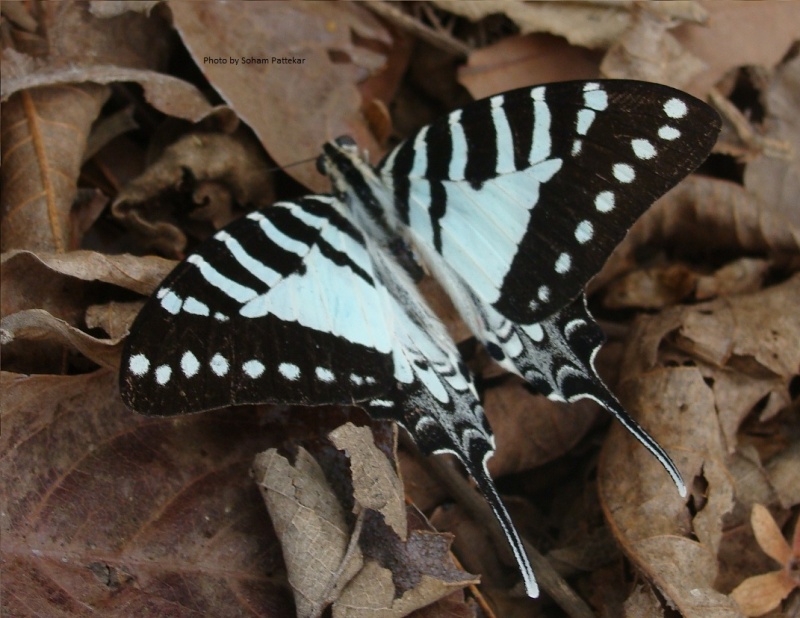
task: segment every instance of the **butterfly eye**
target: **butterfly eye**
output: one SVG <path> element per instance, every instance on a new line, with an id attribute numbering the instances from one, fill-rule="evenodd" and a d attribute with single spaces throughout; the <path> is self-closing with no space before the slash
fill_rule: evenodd
<path id="1" fill-rule="evenodd" d="M 355 140 L 351 136 L 347 135 L 343 135 L 338 137 L 333 141 L 340 150 L 347 154 L 351 156 L 358 156 L 358 146 Z"/>
<path id="2" fill-rule="evenodd" d="M 328 175 L 328 166 L 327 157 L 323 154 L 318 157 L 315 164 L 317 170 L 321 175 L 326 176 Z"/>

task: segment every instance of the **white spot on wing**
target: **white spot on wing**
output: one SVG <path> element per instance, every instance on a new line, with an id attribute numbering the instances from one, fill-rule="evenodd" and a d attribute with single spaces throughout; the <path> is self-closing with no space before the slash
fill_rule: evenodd
<path id="1" fill-rule="evenodd" d="M 582 149 L 582 140 L 574 139 L 572 149 L 570 154 L 574 157 L 579 155 Z"/>
<path id="2" fill-rule="evenodd" d="M 592 224 L 588 220 L 581 221 L 576 227 L 575 234 L 576 239 L 579 243 L 583 244 L 587 242 L 592 238 L 593 234 L 593 228 Z"/>
<path id="3" fill-rule="evenodd" d="M 571 265 L 571 258 L 569 254 L 563 251 L 559 256 L 555 264 L 555 271 L 559 274 L 563 274 L 567 273 L 570 269 Z"/>
<path id="4" fill-rule="evenodd" d="M 150 363 L 146 356 L 142 354 L 136 354 L 129 359 L 129 369 L 135 376 L 142 376 L 147 372 L 150 366 Z"/>
<path id="5" fill-rule="evenodd" d="M 214 317 L 217 321 L 222 322 L 226 322 L 230 319 L 229 318 L 228 316 L 219 312 L 215 312 Z"/>
<path id="6" fill-rule="evenodd" d="M 208 306 L 195 298 L 190 296 L 186 298 L 183 304 L 183 310 L 188 313 L 196 315 L 207 316 L 209 315 L 210 311 Z"/>
<path id="7" fill-rule="evenodd" d="M 579 134 L 585 136 L 590 128 L 596 116 L 596 112 L 589 109 L 582 109 L 578 112 L 576 129 Z"/>
<path id="8" fill-rule="evenodd" d="M 181 307 L 183 303 L 182 299 L 172 291 L 167 289 L 161 300 L 161 306 L 169 313 L 175 315 L 180 312 Z"/>
<path id="9" fill-rule="evenodd" d="M 172 371 L 168 365 L 162 365 L 157 367 L 155 373 L 156 380 L 159 385 L 164 385 L 170 380 Z"/>
<path id="10" fill-rule="evenodd" d="M 322 367 L 317 367 L 315 370 L 315 374 L 317 378 L 321 381 L 326 383 L 330 383 L 334 381 L 335 377 L 333 373 L 329 369 Z"/>
<path id="11" fill-rule="evenodd" d="M 594 204 L 596 209 L 600 212 L 605 213 L 612 211 L 615 206 L 615 195 L 610 191 L 602 191 L 596 196 Z"/>
<path id="12" fill-rule="evenodd" d="M 538 322 L 533 324 L 522 326 L 523 331 L 535 342 L 541 342 L 544 338 L 544 330 Z"/>
<path id="13" fill-rule="evenodd" d="M 210 362 L 210 366 L 212 370 L 216 375 L 221 377 L 227 374 L 229 367 L 229 363 L 221 354 L 217 353 L 212 358 Z"/>
<path id="14" fill-rule="evenodd" d="M 394 404 L 392 401 L 379 399 L 376 399 L 369 402 L 369 405 L 373 406 L 390 408 L 394 406 Z"/>
<path id="15" fill-rule="evenodd" d="M 634 153 L 638 158 L 646 160 L 651 159 L 656 156 L 656 151 L 651 142 L 645 139 L 634 139 L 631 143 Z"/>
<path id="16" fill-rule="evenodd" d="M 351 383 L 358 386 L 362 385 L 364 383 L 364 379 L 362 376 L 355 374 L 351 374 L 349 377 Z"/>
<path id="17" fill-rule="evenodd" d="M 293 381 L 297 380 L 300 376 L 301 372 L 299 367 L 295 364 L 283 362 L 278 366 L 278 370 L 281 375 L 287 379 Z"/>
<path id="18" fill-rule="evenodd" d="M 197 358 L 190 350 L 184 353 L 181 359 L 180 365 L 182 371 L 186 377 L 192 377 L 197 374 L 200 366 Z"/>
<path id="19" fill-rule="evenodd" d="M 659 137 L 663 139 L 668 141 L 672 141 L 680 137 L 681 133 L 678 129 L 668 125 L 665 125 L 659 128 L 658 133 Z"/>
<path id="20" fill-rule="evenodd" d="M 246 375 L 252 378 L 258 378 L 264 373 L 265 367 L 260 361 L 256 360 L 250 360 L 243 363 L 242 368 Z"/>
<path id="21" fill-rule="evenodd" d="M 550 297 L 550 290 L 548 286 L 543 285 L 538 288 L 537 295 L 541 301 L 546 303 Z"/>
<path id="22" fill-rule="evenodd" d="M 622 163 L 613 164 L 612 172 L 614 176 L 618 181 L 626 184 L 632 182 L 635 178 L 635 173 L 633 169 L 630 165 Z"/>
<path id="23" fill-rule="evenodd" d="M 675 118 L 675 119 L 684 117 L 687 113 L 688 109 L 685 103 L 679 99 L 675 98 L 672 98 L 665 103 L 663 107 L 666 114 L 671 118 Z"/>
<path id="24" fill-rule="evenodd" d="M 608 97 L 606 92 L 600 88 L 600 85 L 596 83 L 589 83 L 584 86 L 584 103 L 586 107 L 599 111 L 604 111 L 608 106 Z"/>

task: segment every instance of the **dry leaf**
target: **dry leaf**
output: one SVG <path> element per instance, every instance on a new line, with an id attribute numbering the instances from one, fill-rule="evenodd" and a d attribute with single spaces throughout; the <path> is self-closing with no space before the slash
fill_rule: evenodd
<path id="1" fill-rule="evenodd" d="M 765 132 L 761 137 L 785 145 L 786 152 L 783 157 L 775 153 L 764 152 L 748 163 L 744 175 L 744 185 L 750 192 L 769 208 L 781 216 L 796 229 L 800 227 L 800 213 L 798 209 L 797 197 L 800 193 L 800 122 L 798 118 L 800 106 L 800 56 L 796 56 L 778 68 L 765 93 L 766 116 L 763 122 Z"/>
<path id="2" fill-rule="evenodd" d="M 15 345 L 29 345 L 29 341 L 47 341 L 68 346 L 99 365 L 117 370 L 122 347 L 120 338 L 110 340 L 93 337 L 40 309 L 32 309 L 5 316 L 0 321 L 0 344 L 11 347 L 4 350 L 5 360 L 8 364 L 8 354 L 14 355 Z"/>
<path id="3" fill-rule="evenodd" d="M 767 0 L 759 3 L 739 2 L 704 2 L 703 6 L 709 16 L 703 25 L 685 24 L 675 29 L 673 35 L 689 53 L 701 59 L 708 68 L 697 76 L 687 87 L 688 92 L 703 96 L 726 75 L 742 66 L 756 66 L 771 69 L 782 60 L 798 35 L 797 25 L 800 21 L 800 5 L 794 2 L 785 2 L 778 0 Z"/>
<path id="4" fill-rule="evenodd" d="M 530 35 L 509 37 L 470 53 L 467 64 L 459 68 L 458 75 L 459 82 L 477 99 L 515 88 L 550 82 L 577 79 L 593 79 L 599 76 L 599 54 L 567 43 L 564 39 L 549 34 L 532 34 Z"/>
<path id="5" fill-rule="evenodd" d="M 4 372 L 0 378 L 3 396 L 0 477 L 4 506 L 0 520 L 3 560 L 3 591 L 0 610 L 4 616 L 42 616 L 85 617 L 87 613 L 119 618 L 141 615 L 176 616 L 294 615 L 293 603 L 283 576 L 282 560 L 275 535 L 265 523 L 266 512 L 246 472 L 255 453 L 272 443 L 274 432 L 264 430 L 263 418 L 252 410 L 224 411 L 174 419 L 141 417 L 130 412 L 119 401 L 116 372 L 104 370 L 80 376 L 23 376 Z"/>
<path id="6" fill-rule="evenodd" d="M 657 246 L 681 253 L 707 256 L 709 249 L 709 238 L 713 238 L 713 250 L 718 253 L 766 253 L 777 256 L 788 256 L 800 253 L 800 228 L 750 194 L 739 185 L 729 182 L 691 175 L 654 204 L 634 225 L 626 237 L 609 258 L 600 273 L 594 277 L 589 286 L 590 291 L 596 290 L 621 273 L 632 268 L 636 262 L 635 255 L 643 247 L 652 252 Z"/>
<path id="7" fill-rule="evenodd" d="M 351 536 L 344 511 L 326 480 L 321 467 L 305 449 L 299 448 L 294 465 L 273 449 L 258 455 L 253 465 L 253 471 L 281 543 L 287 569 L 289 582 L 293 590 L 298 616 L 304 618 L 320 616 L 325 607 L 338 598 L 342 589 L 362 567 L 363 559 L 358 543 L 358 536 Z"/>
<path id="8" fill-rule="evenodd" d="M 353 512 L 357 514 L 355 528 L 351 531 L 344 512 L 321 466 L 301 447 L 293 466 L 274 450 L 260 454 L 255 463 L 255 474 L 281 543 L 300 616 L 316 616 L 332 602 L 334 615 L 359 616 L 363 611 L 375 612 L 369 615 L 403 616 L 417 608 L 426 606 L 458 589 L 475 582 L 475 578 L 456 568 L 449 557 L 450 539 L 427 530 L 424 519 L 412 511 L 414 517 L 408 523 L 402 492 L 402 484 L 386 454 L 377 447 L 369 429 L 347 423 L 331 433 L 330 438 L 336 447 L 346 452 L 352 475 Z M 339 472 L 326 463 L 329 476 Z"/>
<path id="9" fill-rule="evenodd" d="M 753 576 L 744 581 L 730 594 L 747 616 L 760 616 L 774 609 L 796 588 L 800 588 L 800 574 L 797 569 L 800 562 L 800 523 L 796 523 L 792 547 L 787 543 L 773 517 L 765 507 L 756 503 L 752 510 L 751 523 L 757 542 L 764 552 L 784 567 L 780 570 L 761 575 Z"/>
<path id="10" fill-rule="evenodd" d="M 407 527 L 402 482 L 389 461 L 376 447 L 370 429 L 365 427 L 357 427 L 347 424 L 331 432 L 329 436 L 336 448 L 345 452 L 349 459 L 353 485 L 353 497 L 359 508 L 368 508 L 381 513 L 385 521 L 402 540 L 407 539 Z"/>
<path id="11" fill-rule="evenodd" d="M 112 206 L 113 214 L 143 236 L 147 244 L 157 251 L 169 255 L 180 256 L 186 245 L 186 237 L 183 231 L 171 221 L 177 217 L 176 207 L 164 208 L 158 199 L 161 194 L 172 196 L 179 190 L 191 190 L 193 203 L 203 206 L 193 213 L 193 218 L 211 219 L 216 230 L 235 219 L 234 205 L 263 209 L 274 201 L 274 191 L 268 164 L 259 145 L 244 130 L 231 135 L 217 133 L 189 133 L 166 148 L 161 156 L 148 167 L 143 174 L 131 182 L 119 193 Z M 192 182 L 187 183 L 187 174 Z"/>
<path id="12" fill-rule="evenodd" d="M 4 129 L 4 144 L 0 177 L 3 188 L 0 200 L 2 251 L 17 249 L 62 253 L 77 247 L 81 239 L 71 237 L 73 226 L 70 220 L 70 212 L 77 193 L 77 180 L 89 131 L 108 95 L 106 87 L 90 84 L 80 84 L 67 87 L 50 87 L 20 92 L 1 106 L 2 122 Z"/>
<path id="13" fill-rule="evenodd" d="M 634 79 L 666 84 L 679 88 L 685 88 L 695 76 L 706 68 L 704 63 L 684 48 L 668 31 L 677 25 L 671 17 L 647 10 L 647 5 L 640 5 L 639 10 L 634 11 L 631 25 L 611 47 L 602 62 L 600 68 L 604 77 Z"/>
<path id="14" fill-rule="evenodd" d="M 379 154 L 379 147 L 360 113 L 361 98 L 355 84 L 382 66 L 383 56 L 354 43 L 354 37 L 389 43 L 389 36 L 378 21 L 361 6 L 342 3 L 209 3 L 180 2 L 170 5 L 178 32 L 206 78 L 245 122 L 252 128 L 274 160 L 281 166 L 317 156 L 324 141 L 344 134 L 352 135 L 360 145 L 374 155 Z M 308 164 L 286 170 L 296 179 L 315 191 L 327 191 L 329 183 Z M 300 64 L 275 64 L 271 58 L 296 58 Z M 246 63 L 249 58 L 266 59 L 261 63 Z"/>
<path id="15" fill-rule="evenodd" d="M 447 1 L 433 2 L 443 9 L 476 21 L 492 14 L 503 14 L 518 25 L 522 33 L 544 32 L 563 37 L 573 45 L 591 48 L 607 47 L 626 30 L 630 22 L 629 7 L 621 3 L 566 3 L 552 2 L 528 3 L 516 1 L 497 0 L 480 2 L 457 2 Z"/>
<path id="16" fill-rule="evenodd" d="M 510 377 L 505 383 L 484 391 L 484 407 L 496 440 L 497 452 L 488 462 L 490 473 L 496 477 L 527 470 L 540 466 L 563 455 L 576 445 L 596 422 L 599 410 L 598 406 L 593 402 L 586 400 L 570 405 L 552 401 L 540 395 L 533 396 L 520 378 Z"/>

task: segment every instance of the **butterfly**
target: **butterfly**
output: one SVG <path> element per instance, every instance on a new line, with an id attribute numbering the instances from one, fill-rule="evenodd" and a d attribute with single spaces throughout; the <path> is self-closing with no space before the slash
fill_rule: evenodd
<path id="1" fill-rule="evenodd" d="M 421 297 L 408 262 L 418 258 L 448 293 L 467 325 L 497 363 L 528 381 L 538 391 L 560 402 L 591 398 L 610 412 L 660 461 L 684 497 L 687 491 L 677 467 L 653 438 L 632 419 L 598 376 L 593 363 L 604 337 L 587 309 L 584 288 L 636 219 L 658 198 L 707 159 L 720 128 L 720 118 L 708 105 L 678 90 L 642 81 L 604 80 L 550 84 L 515 90 L 475 102 L 415 132 L 373 168 L 351 138 L 341 137 L 325 144 L 317 166 L 331 180 L 332 192 L 283 202 L 249 214 L 215 234 L 175 268 L 141 310 L 132 327 L 121 360 L 120 388 L 123 401 L 134 411 L 152 415 L 183 414 L 240 404 L 279 403 L 307 405 L 340 404 L 363 406 L 374 418 L 392 419 L 403 427 L 424 454 L 452 453 L 463 463 L 490 505 L 510 545 L 529 597 L 538 596 L 538 587 L 523 545 L 486 469 L 496 446 L 471 376 L 449 334 Z"/>

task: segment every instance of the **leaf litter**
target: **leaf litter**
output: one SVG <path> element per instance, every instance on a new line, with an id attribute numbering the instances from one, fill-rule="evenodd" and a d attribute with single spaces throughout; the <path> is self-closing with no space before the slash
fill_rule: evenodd
<path id="1" fill-rule="evenodd" d="M 751 511 L 765 504 L 790 539 L 800 502 L 800 446 L 797 440 L 798 352 L 798 223 L 795 203 L 798 92 L 795 7 L 790 2 L 628 5 L 489 3 L 409 6 L 402 20 L 383 10 L 381 22 L 361 4 L 136 3 L 134 12 L 121 5 L 101 17 L 100 4 L 3 4 L 9 31 L 3 50 L 2 279 L 2 555 L 2 611 L 11 615 L 130 615 L 140 609 L 168 615 L 291 615 L 333 607 L 333 615 L 566 615 L 725 616 L 752 614 L 752 582 L 775 568 L 748 529 Z M 614 424 L 608 432 L 591 405 L 565 406 L 546 401 L 504 376 L 467 340 L 458 317 L 427 288 L 478 375 L 500 451 L 490 464 L 520 528 L 590 603 L 519 599 L 509 595 L 499 550 L 467 509 L 451 505 L 430 466 L 384 437 L 374 444 L 356 429 L 343 451 L 306 440 L 341 412 L 266 408 L 238 409 L 172 419 L 141 418 L 122 408 L 114 385 L 119 346 L 142 300 L 172 268 L 174 258 L 239 214 L 301 190 L 268 177 L 269 157 L 281 166 L 315 156 L 324 140 L 350 132 L 376 161 L 389 139 L 465 102 L 456 79 L 476 98 L 529 83 L 606 75 L 647 76 L 723 102 L 737 131 L 726 130 L 718 157 L 741 158 L 689 178 L 645 214 L 591 285 L 594 307 L 612 337 L 597 363 L 635 417 L 668 448 L 691 488 L 685 505 L 656 464 Z M 300 550 L 276 533 L 291 500 L 269 517 L 246 470 L 265 448 L 297 488 L 315 486 L 309 520 L 338 522 L 330 540 Z M 307 66 L 221 65 L 204 57 L 305 56 Z M 470 570 L 484 570 L 482 593 L 457 591 L 475 580 L 452 564 L 448 540 L 429 525 L 457 532 L 456 548 Z M 127 105 L 136 119 L 90 149 L 95 128 Z M 286 170 L 310 190 L 327 190 L 309 165 Z M 111 161 L 122 153 L 145 173 L 131 184 Z M 798 607 L 798 593 L 789 591 L 784 600 L 768 593 L 774 617 Z M 72 206 L 86 187 L 102 192 L 86 210 Z M 446 50 L 470 50 L 459 73 Z M 405 490 L 425 514 L 402 501 Z"/>

